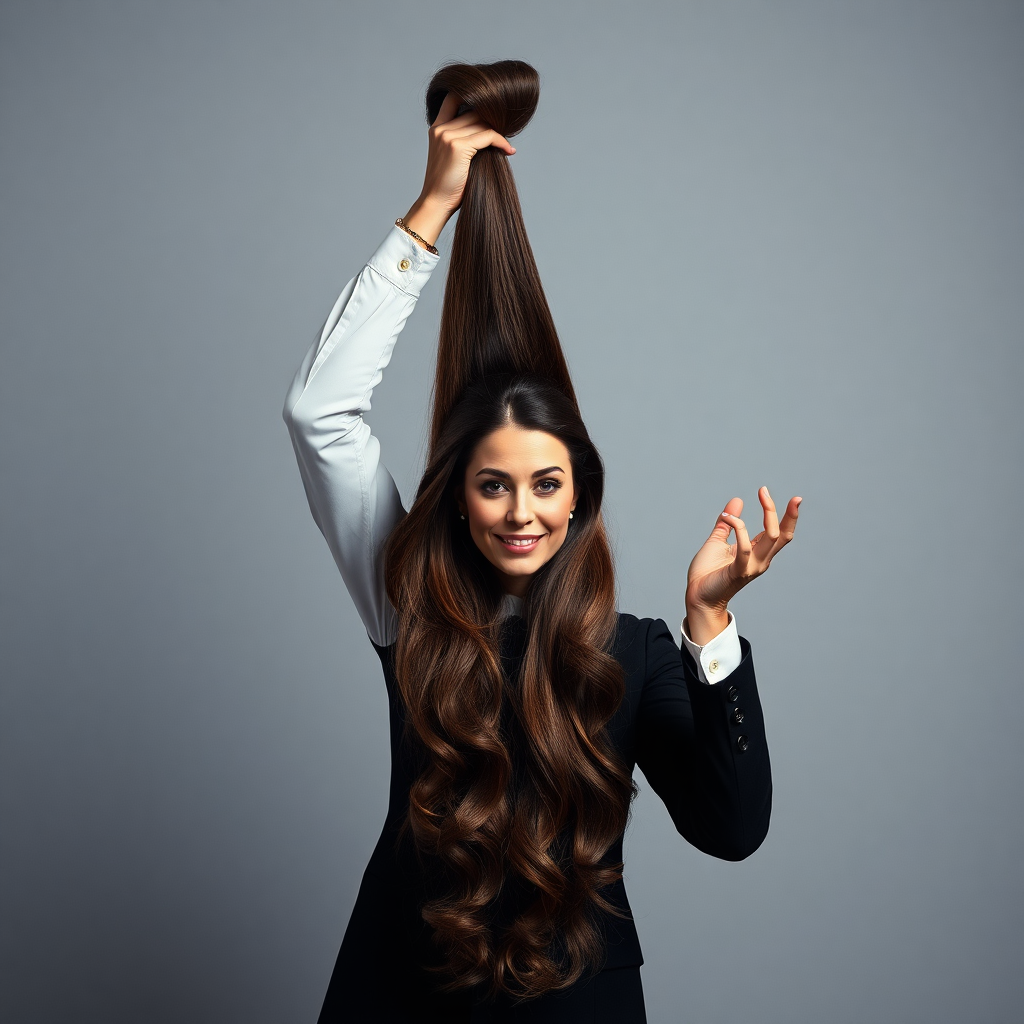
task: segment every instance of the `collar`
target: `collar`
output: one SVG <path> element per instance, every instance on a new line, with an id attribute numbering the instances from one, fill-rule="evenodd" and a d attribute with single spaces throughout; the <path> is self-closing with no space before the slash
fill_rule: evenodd
<path id="1" fill-rule="evenodd" d="M 502 618 L 513 615 L 522 616 L 523 608 L 523 600 L 517 596 L 506 593 L 503 598 L 499 613 Z"/>

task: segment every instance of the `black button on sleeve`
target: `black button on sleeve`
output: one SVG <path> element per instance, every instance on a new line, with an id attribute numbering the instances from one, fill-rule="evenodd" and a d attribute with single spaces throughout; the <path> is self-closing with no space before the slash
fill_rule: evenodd
<path id="1" fill-rule="evenodd" d="M 738 689 L 733 685 L 728 688 L 727 693 L 727 697 L 731 702 L 735 702 L 738 697 Z"/>
<path id="2" fill-rule="evenodd" d="M 733 722 L 738 725 L 744 721 L 745 716 L 743 710 L 737 706 L 734 710 L 731 716 Z"/>
<path id="3" fill-rule="evenodd" d="M 746 751 L 749 745 L 749 738 L 745 735 L 740 735 L 737 739 L 737 747 L 740 752 Z"/>

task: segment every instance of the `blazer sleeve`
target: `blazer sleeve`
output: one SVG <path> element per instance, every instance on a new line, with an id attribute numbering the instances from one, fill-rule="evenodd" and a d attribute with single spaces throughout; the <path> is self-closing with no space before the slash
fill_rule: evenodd
<path id="1" fill-rule="evenodd" d="M 372 391 L 379 384 L 396 342 L 439 258 L 425 250 L 395 225 L 360 272 L 346 284 L 322 328 L 300 364 L 288 390 L 282 414 L 289 431 L 312 517 L 324 536 L 371 640 L 384 646 L 394 638 L 395 614 L 385 592 L 382 559 L 383 543 L 394 526 L 405 513 L 395 481 L 380 458 L 380 444 L 362 417 L 369 411 Z"/>
<path id="2" fill-rule="evenodd" d="M 636 761 L 648 781 L 664 802 L 679 833 L 695 847 L 713 856 L 732 861 L 744 859 L 760 846 L 768 832 L 772 795 L 770 762 L 749 641 L 740 637 L 742 657 L 739 666 L 717 686 L 701 682 L 692 658 L 679 649 L 664 619 L 652 620 L 647 637 L 644 685 L 637 714 Z"/>

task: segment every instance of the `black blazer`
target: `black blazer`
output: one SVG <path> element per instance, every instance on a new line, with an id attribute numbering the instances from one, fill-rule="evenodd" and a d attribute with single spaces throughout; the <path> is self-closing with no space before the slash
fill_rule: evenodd
<path id="1" fill-rule="evenodd" d="M 768 832 L 772 792 L 770 764 L 749 642 L 740 637 L 742 661 L 736 670 L 715 686 L 701 682 L 691 656 L 679 649 L 665 621 L 620 613 L 613 652 L 625 671 L 625 699 L 609 725 L 611 739 L 630 771 L 636 764 L 664 802 L 681 836 L 702 851 L 725 860 L 742 860 L 758 848 Z M 321 1012 L 320 1021 L 455 1021 L 464 1017 L 477 994 L 438 998 L 423 964 L 440 962 L 418 910 L 425 897 L 424 880 L 410 843 L 395 844 L 407 806 L 409 789 L 418 769 L 403 738 L 404 714 L 394 674 L 394 646 L 374 646 L 382 662 L 389 697 L 392 764 L 389 807 L 383 831 L 366 869 Z M 608 968 L 643 964 L 640 943 L 632 920 L 604 915 Z M 522 654 L 526 626 L 519 616 L 510 616 L 503 627 L 502 657 L 511 670 Z M 611 901 L 628 912 L 629 904 L 622 881 L 608 894 Z M 622 860 L 622 836 L 607 853 L 609 862 Z"/>

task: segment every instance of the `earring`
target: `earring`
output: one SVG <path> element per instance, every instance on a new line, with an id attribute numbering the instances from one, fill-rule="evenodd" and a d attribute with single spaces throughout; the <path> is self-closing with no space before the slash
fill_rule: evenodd
<path id="1" fill-rule="evenodd" d="M 571 510 L 569 514 L 569 519 L 572 519 L 573 517 L 573 513 Z"/>
<path id="2" fill-rule="evenodd" d="M 464 514 L 460 513 L 460 519 L 465 521 L 466 517 Z"/>

